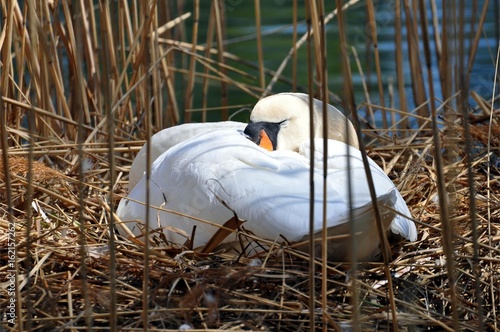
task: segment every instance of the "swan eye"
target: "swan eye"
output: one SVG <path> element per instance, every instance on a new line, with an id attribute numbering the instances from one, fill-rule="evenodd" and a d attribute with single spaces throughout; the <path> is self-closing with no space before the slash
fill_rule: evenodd
<path id="1" fill-rule="evenodd" d="M 279 123 L 280 127 L 286 127 L 288 125 L 288 121 L 290 120 L 287 119 L 285 120 L 284 120 L 280 122 Z"/>

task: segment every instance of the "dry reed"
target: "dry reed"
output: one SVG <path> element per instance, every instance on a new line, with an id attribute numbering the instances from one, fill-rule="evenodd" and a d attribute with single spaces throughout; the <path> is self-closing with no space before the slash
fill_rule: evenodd
<path id="1" fill-rule="evenodd" d="M 335 2 L 344 8 L 328 12 L 322 1 L 311 1 L 304 7 L 294 0 L 292 41 L 277 70 L 266 67 L 263 2 L 255 0 L 255 39 L 257 64 L 228 51 L 225 41 L 230 2 L 213 1 L 205 13 L 199 1 L 164 2 L 160 1 L 24 1 L 1 2 L 3 28 L 0 34 L 1 129 L 0 184 L 0 304 L 2 331 L 176 330 L 183 324 L 206 330 L 341 330 L 350 326 L 357 330 L 453 330 L 492 331 L 500 329 L 500 209 L 498 155 L 500 144 L 499 111 L 493 107 L 496 96 L 470 91 L 469 82 L 489 6 L 487 0 L 471 22 L 466 22 L 464 2 L 452 1 L 455 15 L 447 16 L 444 10 L 439 23 L 436 2 L 395 1 L 394 8 L 397 87 L 389 86 L 392 106 L 386 106 L 376 24 L 377 7 L 372 0 L 365 3 L 369 24 L 368 39 L 373 45 L 379 106 L 370 101 L 369 82 L 364 82 L 366 99 L 357 106 L 353 92 L 351 61 L 362 67 L 355 51 L 350 52 L 345 16 L 359 1 Z M 305 255 L 286 245 L 278 245 L 254 238 L 251 244 L 270 248 L 260 255 L 249 251 L 204 254 L 167 245 L 157 233 L 151 242 L 126 240 L 115 233 L 113 209 L 126 193 L 128 169 L 137 150 L 152 133 L 184 121 L 225 120 L 238 109 L 251 106 L 259 97 L 276 92 L 277 82 L 331 101 L 328 79 L 325 38 L 341 39 L 344 74 L 344 103 L 355 119 L 360 107 L 382 116 L 381 126 L 370 120 L 363 126 L 368 155 L 383 167 L 404 196 L 418 224 L 419 240 L 394 249 L 384 263 L 338 264 Z M 414 110 L 410 110 L 406 95 L 404 71 L 404 43 L 408 48 Z M 435 60 L 444 97 L 434 96 L 433 71 L 427 71 Z M 466 51 L 463 27 L 468 23 L 476 29 Z M 300 16 L 307 12 L 308 32 L 299 37 Z M 309 84 L 298 78 L 300 66 L 309 66 Z M 465 54 L 468 62 L 460 64 L 466 75 L 454 72 L 450 58 L 463 63 Z M 306 40 L 309 57 L 307 65 L 297 59 Z M 325 27 L 333 18 L 340 33 L 332 37 Z M 477 109 L 463 109 L 469 97 L 477 102 Z M 244 102 L 230 97 L 234 90 L 245 95 Z M 9 303 L 15 303 L 15 316 L 9 316 Z M 207 41 L 200 41 L 200 30 L 206 30 Z M 425 17 L 429 9 L 432 14 L 432 25 Z M 392 107 L 394 97 L 399 101 L 399 110 Z M 407 41 L 401 33 L 403 24 L 407 30 Z M 218 98 L 213 98 L 214 85 L 218 86 Z M 291 65 L 291 78 L 283 73 Z M 15 260 L 9 254 L 15 243 Z M 459 42 L 461 59 L 454 51 L 457 47 Z M 459 26 L 459 38 L 453 34 Z"/>

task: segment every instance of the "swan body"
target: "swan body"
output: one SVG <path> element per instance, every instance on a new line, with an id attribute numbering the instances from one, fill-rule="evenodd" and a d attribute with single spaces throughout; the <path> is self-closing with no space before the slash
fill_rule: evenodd
<path id="1" fill-rule="evenodd" d="M 225 129 L 239 129 L 243 130 L 247 124 L 245 123 L 230 121 L 223 122 L 203 123 L 191 123 L 170 127 L 162 130 L 153 135 L 149 141 L 150 147 L 150 161 L 152 162 L 163 153 L 175 145 L 185 140 L 195 136 L 201 134 L 216 130 Z M 146 167 L 147 142 L 137 154 L 130 168 L 128 190 L 130 192 L 145 173 Z"/>
<path id="2" fill-rule="evenodd" d="M 172 147 L 153 162 L 150 175 L 150 198 L 149 227 L 164 229 L 167 239 L 178 244 L 184 244 L 196 225 L 196 231 L 192 243 L 195 248 L 206 244 L 218 228 L 199 220 L 204 220 L 216 225 L 221 225 L 236 214 L 239 219 L 246 220 L 242 226 L 259 237 L 272 240 L 285 238 L 292 242 L 304 240 L 309 232 L 310 177 L 309 143 L 304 143 L 300 148 L 301 153 L 288 150 L 267 151 L 248 140 L 241 130 L 230 129 L 210 132 L 196 136 Z M 349 192 L 347 181 L 351 178 L 351 196 L 356 231 L 360 233 L 360 246 L 364 248 L 356 255 L 360 259 L 369 259 L 371 254 L 378 247 L 378 239 L 374 230 L 373 210 L 360 151 L 340 141 L 328 140 L 327 195 L 327 227 L 332 230 L 347 223 L 349 219 Z M 384 212 L 386 228 L 412 241 L 416 240 L 416 229 L 407 206 L 392 182 L 373 161 L 369 159 L 369 166 L 373 176 L 378 200 L 382 207 L 387 207 Z M 123 222 L 136 221 L 146 222 L 146 207 L 142 202 L 146 201 L 146 178 L 144 175 L 125 200 L 120 201 L 117 214 Z M 323 198 L 322 139 L 316 139 L 314 178 L 316 185 L 314 197 L 314 232 L 321 232 Z M 136 236 L 141 234 L 140 224 L 133 223 L 128 227 Z M 346 259 L 350 253 L 337 257 L 333 251 L 331 257 Z M 224 240 L 233 242 L 236 238 L 233 233 Z M 161 209 L 179 212 L 185 215 L 167 212 Z M 398 211 L 401 215 L 393 213 L 392 209 Z"/>
<path id="3" fill-rule="evenodd" d="M 282 93 L 261 99 L 252 110 L 249 124 L 231 123 L 184 125 L 170 128 L 155 135 L 150 140 L 152 161 L 149 183 L 149 220 L 146 220 L 146 206 L 145 147 L 140 151 L 131 168 L 129 195 L 118 204 L 117 215 L 128 227 L 119 223 L 120 232 L 125 235 L 142 236 L 144 226 L 163 231 L 169 241 L 181 245 L 188 241 L 195 248 L 207 245 L 222 225 L 235 216 L 245 221 L 242 227 L 263 239 L 294 242 L 309 241 L 311 164 L 315 187 L 313 200 L 314 216 L 314 238 L 321 238 L 323 228 L 323 206 L 326 205 L 326 226 L 329 258 L 333 260 L 348 260 L 354 257 L 359 260 L 371 260 L 378 251 L 379 242 L 372 201 L 356 133 L 352 124 L 341 112 L 331 105 L 326 105 L 328 128 L 322 126 L 323 103 L 304 94 L 296 93 Z M 417 231 L 410 212 L 398 190 L 376 163 L 368 159 L 376 193 L 376 202 L 384 229 L 412 241 L 417 239 Z M 326 159 L 326 193 L 323 192 L 323 164 Z M 309 159 L 311 155 L 310 135 L 314 137 L 314 163 Z M 231 243 L 238 238 L 234 232 L 223 240 Z M 350 234 L 355 235 L 356 251 L 352 251 Z M 323 151 L 324 128 L 327 135 L 327 150 Z M 307 251 L 310 245 L 299 245 L 299 249 Z M 315 251 L 321 248 L 321 242 L 315 241 Z M 314 109 L 308 111 L 310 100 Z M 310 114 L 313 122 L 311 127 Z"/>

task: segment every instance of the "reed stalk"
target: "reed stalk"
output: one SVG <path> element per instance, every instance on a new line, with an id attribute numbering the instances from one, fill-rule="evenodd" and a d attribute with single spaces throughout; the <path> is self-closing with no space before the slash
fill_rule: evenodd
<path id="1" fill-rule="evenodd" d="M 395 1 L 395 22 L 394 26 L 395 32 L 395 55 L 396 67 L 398 91 L 400 109 L 404 112 L 408 112 L 406 92 L 405 91 L 405 81 L 403 67 L 403 54 L 402 23 L 402 16 L 401 1 Z M 404 129 L 409 128 L 407 120 L 403 120 L 402 126 Z"/>
<path id="2" fill-rule="evenodd" d="M 193 98 L 195 79 L 196 61 L 196 57 L 191 57 L 190 62 L 188 79 L 187 88 L 186 99 L 184 104 L 185 110 L 190 110 L 193 106 Z M 197 43 L 198 37 L 199 17 L 199 10 L 200 4 L 198 0 L 193 3 L 194 9 L 194 20 L 192 30 L 192 35 L 191 52 L 195 54 Z M 190 117 L 191 113 L 189 112 L 185 114 L 187 116 L 185 120 L 190 123 Z"/>
<path id="3" fill-rule="evenodd" d="M 263 90 L 265 87 L 265 80 L 264 67 L 265 69 L 262 43 L 261 24 L 260 0 L 254 0 L 255 14 L 255 18 L 257 49 L 258 58 L 259 78 L 260 86 Z"/>
<path id="4" fill-rule="evenodd" d="M 367 11 L 368 29 L 371 34 L 370 37 L 373 44 L 375 63 L 376 72 L 377 76 L 377 84 L 379 96 L 380 106 L 384 107 L 385 106 L 383 81 L 381 69 L 380 58 L 378 47 L 378 43 L 377 30 L 374 5 L 372 0 L 368 0 L 366 3 Z M 384 110 L 382 108 L 382 124 L 384 129 L 387 129 L 387 116 Z"/>

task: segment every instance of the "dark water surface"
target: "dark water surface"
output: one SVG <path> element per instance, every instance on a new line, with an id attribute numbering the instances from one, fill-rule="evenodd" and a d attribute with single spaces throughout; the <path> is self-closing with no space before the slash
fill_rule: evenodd
<path id="1" fill-rule="evenodd" d="M 276 71 L 293 45 L 292 9 L 293 0 L 275 0 L 273 1 L 261 1 L 261 19 L 263 39 L 263 57 L 266 68 Z M 371 47 L 367 47 L 369 41 L 367 24 L 366 5 L 361 1 L 357 5 L 345 11 L 349 48 L 351 52 L 351 69 L 353 76 L 356 100 L 358 104 L 366 101 L 363 90 L 362 81 L 352 50 L 354 48 L 362 65 L 365 78 L 369 78 L 371 92 L 370 97 L 373 104 L 380 104 L 376 81 L 374 58 Z M 254 1 L 226 0 L 225 4 L 227 13 L 226 50 L 249 62 L 258 64 L 257 44 L 255 38 L 255 18 Z M 497 37 L 495 18 L 495 1 L 490 1 L 487 19 L 485 23 L 471 75 L 470 88 L 486 98 L 491 97 L 494 77 Z M 385 89 L 385 104 L 389 106 L 388 87 L 391 83 L 395 91 L 394 106 L 398 109 L 395 52 L 394 1 L 375 1 L 376 11 L 376 18 L 381 66 Z M 342 73 L 337 20 L 333 18 L 327 25 L 327 58 L 329 90 L 342 97 Z M 299 88 L 308 88 L 308 77 L 306 44 L 298 51 L 297 78 Z M 403 17 L 403 37 L 405 82 L 409 109 L 415 108 L 412 96 L 410 70 L 408 60 L 406 37 L 407 33 Z M 255 100 L 235 87 L 229 87 L 229 103 L 234 105 L 247 103 L 252 104 Z M 431 43 L 433 57 L 432 62 L 433 81 L 436 99 L 442 100 L 440 81 L 435 53 L 435 44 Z M 200 37 L 198 42 L 202 44 L 206 37 L 204 27 L 208 26 L 209 1 L 201 1 Z M 237 75 L 230 75 L 235 79 L 258 87 L 258 70 L 238 63 L 228 62 L 234 66 L 244 70 L 255 77 L 255 80 L 243 78 Z M 467 0 L 466 22 L 470 22 L 471 17 L 475 16 L 476 28 L 484 1 L 479 1 L 475 15 L 471 0 Z M 299 1 L 298 27 L 299 39 L 306 31 L 304 1 Z M 220 104 L 220 89 L 217 83 L 210 87 L 213 105 Z M 291 91 L 291 85 L 280 82 L 274 86 L 272 92 Z M 470 35 L 475 33 L 467 23 L 465 31 L 467 36 L 464 46 L 467 54 L 470 46 Z M 291 59 L 283 73 L 288 79 L 292 79 L 292 64 Z M 335 1 L 325 1 L 327 14 L 334 9 Z M 436 1 L 440 21 L 442 13 L 442 1 Z M 430 6 L 428 0 L 428 22 L 432 22 Z M 420 58 L 424 65 L 423 45 L 420 50 Z M 452 57 L 452 66 L 456 66 L 457 57 Z M 266 86 L 272 77 L 266 75 Z M 188 4 L 184 10 L 190 10 Z M 434 33 L 431 27 L 428 32 Z M 425 67 L 423 66 L 426 81 Z"/>

